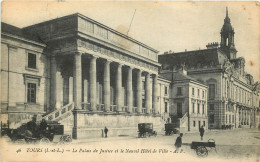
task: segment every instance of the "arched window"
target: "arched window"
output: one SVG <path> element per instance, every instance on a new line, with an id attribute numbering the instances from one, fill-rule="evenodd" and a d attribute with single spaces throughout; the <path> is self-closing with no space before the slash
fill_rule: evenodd
<path id="1" fill-rule="evenodd" d="M 228 38 L 226 38 L 226 46 L 228 46 Z"/>

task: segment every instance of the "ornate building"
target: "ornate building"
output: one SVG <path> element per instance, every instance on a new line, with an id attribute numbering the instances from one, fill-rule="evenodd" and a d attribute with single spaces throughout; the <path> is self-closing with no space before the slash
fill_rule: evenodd
<path id="1" fill-rule="evenodd" d="M 110 28 L 83 15 L 79 14 L 73 14 L 20 29 L 12 26 L 2 23 L 2 37 L 1 41 L 2 51 L 2 64 L 1 68 L 2 74 L 1 94 L 3 94 L 1 100 L 1 115 L 5 114 L 10 123 L 16 121 L 17 124 L 22 123 L 24 115 L 30 114 L 44 114 L 45 119 L 58 121 L 64 124 L 67 132 L 71 133 L 73 127 L 73 134 L 74 138 L 95 136 L 96 137 L 102 135 L 100 130 L 107 126 L 110 130 L 110 135 L 118 135 L 128 133 L 132 133 L 136 134 L 138 123 L 147 122 L 153 123 L 155 129 L 162 130 L 164 121 L 162 119 L 160 114 L 161 110 L 158 104 L 158 69 L 161 65 L 158 62 L 158 51 L 148 46 Z M 15 119 L 10 118 L 12 113 Z"/>
<path id="2" fill-rule="evenodd" d="M 235 33 L 230 21 L 227 9 L 223 27 L 221 30 L 221 42 L 219 47 L 218 43 L 212 43 L 207 45 L 207 49 L 202 50 L 179 52 L 181 53 L 166 53 L 162 55 L 159 55 L 159 61 L 162 65 L 162 70 L 175 71 L 184 66 L 187 68 L 187 75 L 209 86 L 208 101 L 209 128 L 220 128 L 227 125 L 231 125 L 236 128 L 243 126 L 255 125 L 256 112 L 259 108 L 257 85 L 254 81 L 253 77 L 244 71 L 245 61 L 243 57 L 236 58 L 237 51 L 234 42 L 234 35 Z"/>

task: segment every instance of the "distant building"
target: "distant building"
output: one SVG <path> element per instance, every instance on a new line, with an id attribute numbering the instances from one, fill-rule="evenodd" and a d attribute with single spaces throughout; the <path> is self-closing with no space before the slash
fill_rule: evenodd
<path id="1" fill-rule="evenodd" d="M 228 11 L 226 11 L 226 17 L 224 21 L 224 24 L 221 30 L 221 42 L 219 48 L 218 43 L 212 43 L 207 45 L 207 49 L 202 50 L 190 51 L 159 55 L 159 61 L 162 65 L 162 70 L 174 71 L 179 70 L 184 64 L 187 69 L 187 75 L 208 86 L 209 87 L 208 98 L 208 114 L 209 128 L 221 128 L 227 125 L 231 125 L 236 128 L 243 126 L 255 125 L 256 114 L 259 109 L 259 95 L 256 87 L 258 83 L 255 83 L 252 75 L 245 72 L 245 61 L 243 57 L 236 58 L 237 51 L 234 42 L 234 29 L 231 25 L 229 16 L 228 15 Z"/>
<path id="2" fill-rule="evenodd" d="M 207 104 L 207 99 L 208 87 L 200 82 L 189 76 L 187 76 L 187 72 L 183 67 L 181 70 L 172 72 L 166 71 L 165 72 L 161 71 L 160 75 L 166 78 L 171 81 L 169 102 L 170 104 L 170 115 L 172 122 L 177 125 L 181 132 L 194 131 L 198 131 L 201 126 L 204 126 L 206 130 L 208 127 Z"/>
<path id="3" fill-rule="evenodd" d="M 160 109 L 159 110 L 161 115 L 161 119 L 162 119 L 164 123 L 171 123 L 170 113 L 171 109 L 170 104 L 170 99 L 171 91 L 170 87 L 171 81 L 159 74 L 158 81 L 158 104 Z"/>

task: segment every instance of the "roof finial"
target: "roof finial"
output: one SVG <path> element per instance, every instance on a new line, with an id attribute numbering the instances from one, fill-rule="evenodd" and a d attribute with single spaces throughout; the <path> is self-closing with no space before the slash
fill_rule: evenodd
<path id="1" fill-rule="evenodd" d="M 226 7 L 226 17 L 228 17 L 228 7 Z"/>

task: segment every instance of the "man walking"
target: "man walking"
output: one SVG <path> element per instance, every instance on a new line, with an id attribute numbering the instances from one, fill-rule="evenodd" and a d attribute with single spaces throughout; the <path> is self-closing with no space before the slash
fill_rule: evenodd
<path id="1" fill-rule="evenodd" d="M 203 126 L 201 126 L 199 130 L 201 138 L 201 140 L 203 140 L 203 136 L 205 131 Z"/>
<path id="2" fill-rule="evenodd" d="M 104 131 L 105 133 L 105 138 L 107 138 L 107 136 L 108 130 L 106 126 L 105 127 Z"/>
<path id="3" fill-rule="evenodd" d="M 180 136 L 178 137 L 177 138 L 174 145 L 175 145 L 176 151 L 177 152 L 182 145 L 182 139 L 183 133 L 180 133 Z"/>

